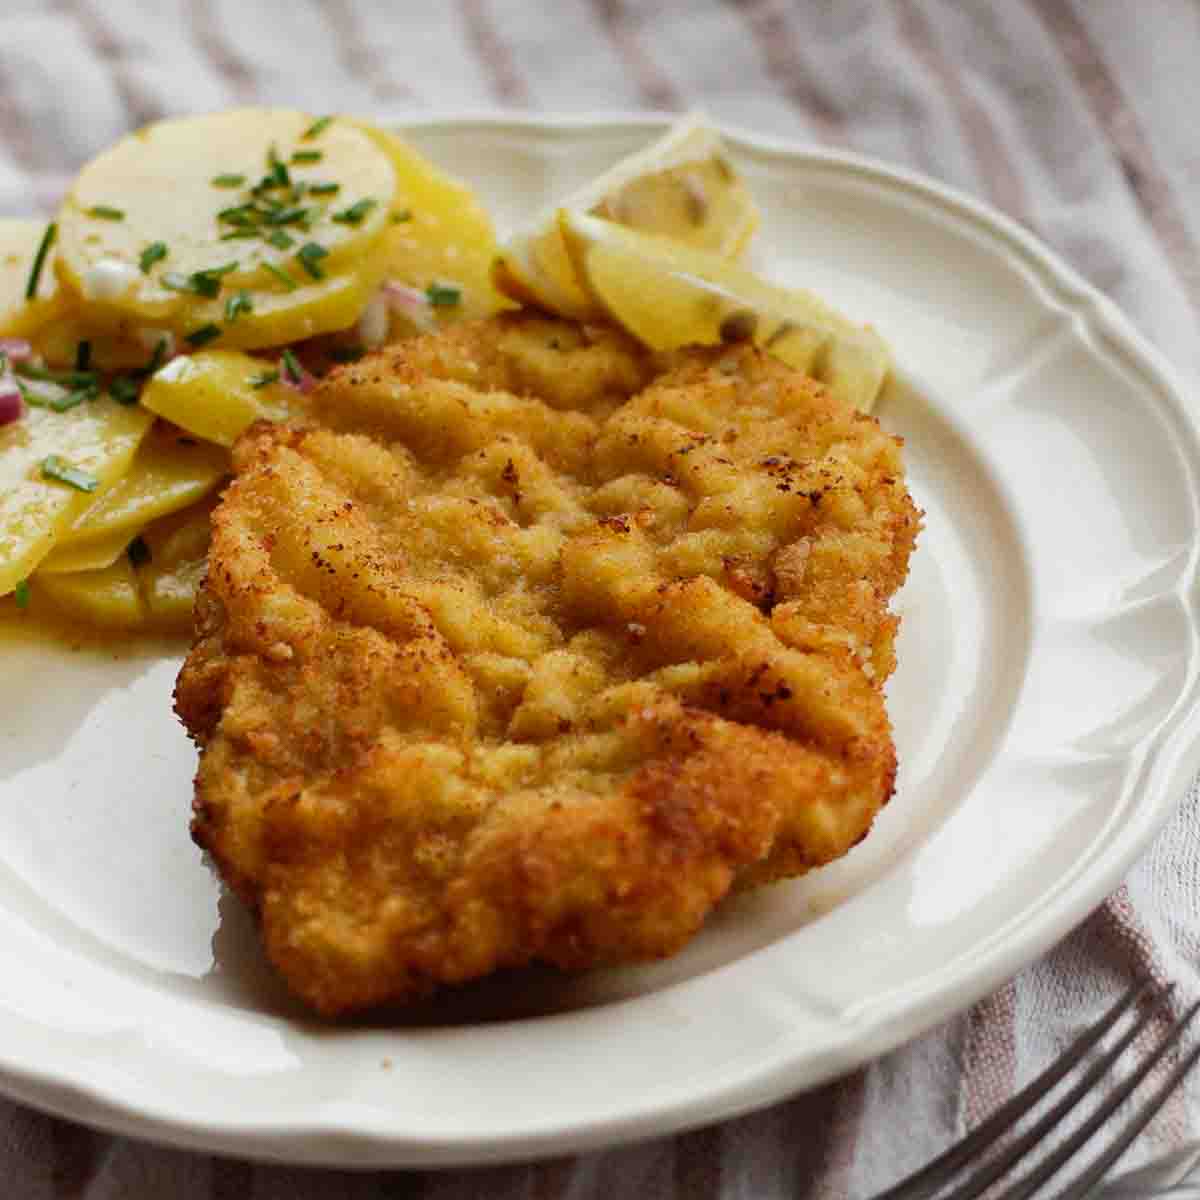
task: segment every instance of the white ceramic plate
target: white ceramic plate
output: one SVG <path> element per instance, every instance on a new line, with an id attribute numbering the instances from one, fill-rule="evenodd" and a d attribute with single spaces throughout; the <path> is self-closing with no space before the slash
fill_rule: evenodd
<path id="1" fill-rule="evenodd" d="M 976 999 L 1061 937 L 1118 883 L 1198 769 L 1196 539 L 1200 463 L 1195 422 L 1165 366 L 1110 305 L 1011 223 L 927 181 L 859 159 L 732 134 L 733 151 L 765 210 L 759 256 L 772 275 L 809 286 L 881 329 L 894 345 L 904 379 L 883 399 L 878 416 L 907 439 L 912 487 L 928 521 L 904 592 L 900 667 L 888 690 L 903 767 L 897 795 L 868 841 L 831 869 L 730 902 L 681 956 L 659 965 L 566 978 L 531 971 L 471 988 L 399 1026 L 321 1027 L 292 1006 L 262 964 L 248 919 L 219 889 L 186 835 L 194 755 L 168 707 L 177 660 L 158 649 L 70 653 L 8 639 L 0 659 L 0 1088 L 27 1103 L 122 1132 L 230 1154 L 349 1165 L 470 1163 L 572 1151 L 725 1118 L 830 1078 L 903 1041 Z M 504 227 L 648 139 L 656 121 L 428 120 L 410 129 L 418 146 L 478 185 Z"/>

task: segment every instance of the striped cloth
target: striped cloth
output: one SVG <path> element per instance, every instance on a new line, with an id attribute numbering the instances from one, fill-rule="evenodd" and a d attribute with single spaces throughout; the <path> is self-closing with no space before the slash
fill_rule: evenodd
<path id="1" fill-rule="evenodd" d="M 504 107 L 552 111 L 696 107 L 751 129 L 853 149 L 914 167 L 985 199 L 1033 229 L 1122 307 L 1191 379 L 1200 369 L 1200 145 L 1191 131 L 1200 100 L 1200 4 L 1195 0 L 893 0 L 653 0 L 440 0 L 404 5 L 388 0 L 5 0 L 0 7 L 0 213 L 19 214 L 52 208 L 80 163 L 128 129 L 167 114 L 250 102 L 397 115 L 411 109 Z M 92 1132 L 0 1100 L 0 1171 L 6 1196 L 61 1200 L 267 1200 L 309 1197 L 519 1197 L 540 1200 L 634 1197 L 722 1198 L 865 1197 L 927 1158 L 1032 1075 L 1129 980 L 1142 974 L 1177 980 L 1182 999 L 1200 991 L 1199 795 L 1193 789 L 1172 823 L 1114 896 L 1052 953 L 974 1009 L 877 1063 L 829 1087 L 718 1127 L 569 1160 L 479 1171 L 356 1173 L 260 1166 L 164 1149 Z M 1200 1085 L 1170 1103 L 1127 1159 L 1130 1164 L 1200 1134 Z"/>

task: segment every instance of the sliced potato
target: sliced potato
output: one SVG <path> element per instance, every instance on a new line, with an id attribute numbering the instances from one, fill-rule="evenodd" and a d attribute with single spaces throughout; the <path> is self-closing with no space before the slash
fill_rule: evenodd
<path id="1" fill-rule="evenodd" d="M 398 180 L 384 251 L 388 277 L 422 290 L 435 283 L 453 284 L 462 290 L 459 303 L 435 310 L 444 317 L 484 317 L 512 305 L 493 287 L 490 270 L 498 248 L 490 217 L 470 188 L 444 173 L 395 135 L 372 126 L 362 127 L 389 156 Z"/>
<path id="2" fill-rule="evenodd" d="M 124 554 L 133 536 L 128 530 L 118 529 L 100 535 L 89 540 L 77 541 L 60 540 L 50 552 L 38 565 L 38 574 L 60 574 L 100 570 L 112 565 Z"/>
<path id="3" fill-rule="evenodd" d="M 211 498 L 185 512 L 158 523 L 146 531 L 145 538 L 151 553 L 150 560 L 136 571 L 149 622 L 162 632 L 189 633 L 192 627 L 192 616 L 197 591 L 206 571 L 212 503 Z"/>
<path id="4" fill-rule="evenodd" d="M 28 338 L 43 325 L 69 308 L 73 298 L 60 284 L 50 261 L 45 262 L 34 298 L 26 299 L 26 292 L 31 270 L 47 225 L 45 221 L 26 219 L 0 219 L 0 336 Z"/>
<path id="5" fill-rule="evenodd" d="M 31 574 L 65 530 L 94 501 L 94 494 L 43 476 L 42 463 L 53 454 L 96 480 L 98 492 L 121 477 L 129 468 L 138 446 L 153 422 L 153 415 L 139 407 L 119 405 L 106 396 L 62 413 L 30 407 L 19 421 L 0 429 L 0 595 L 6 595 Z"/>
<path id="6" fill-rule="evenodd" d="M 126 556 L 122 556 L 105 569 L 61 574 L 38 572 L 30 586 L 34 604 L 45 599 L 72 621 L 99 628 L 131 630 L 145 625 L 146 608 L 140 593 L 134 571 Z"/>
<path id="7" fill-rule="evenodd" d="M 74 366 L 80 343 L 88 342 L 91 366 L 95 369 L 121 371 L 144 368 L 153 356 L 154 330 L 126 319 L 114 322 L 98 323 L 81 309 L 74 309 L 53 317 L 31 337 L 33 349 L 51 366 L 64 368 Z M 158 330 L 159 336 L 167 331 Z"/>
<path id="8" fill-rule="evenodd" d="M 256 388 L 251 381 L 273 367 L 271 363 L 236 351 L 214 350 L 176 358 L 153 376 L 143 388 L 140 401 L 144 408 L 165 418 L 196 436 L 229 447 L 249 425 L 260 419 L 281 421 L 298 414 L 301 410 L 299 393 L 279 383 L 270 383 Z"/>
<path id="9" fill-rule="evenodd" d="M 65 553 L 68 547 L 79 551 L 100 539 L 124 536 L 127 541 L 152 521 L 193 504 L 214 488 L 230 471 L 229 455 L 224 449 L 206 441 L 200 441 L 165 422 L 159 421 L 143 441 L 128 472 L 84 511 L 63 534 L 60 546 L 52 557 Z"/>
<path id="10" fill-rule="evenodd" d="M 326 251 L 319 268 L 331 274 L 366 258 L 386 228 L 397 179 L 390 160 L 361 128 L 349 121 L 333 120 L 314 132 L 313 116 L 290 109 L 241 109 L 161 121 L 126 137 L 83 167 L 60 213 L 58 271 L 72 290 L 92 304 L 152 321 L 186 324 L 197 296 L 167 286 L 171 279 L 237 264 L 219 279 L 222 289 L 259 288 L 271 280 L 268 264 L 305 280 L 308 276 L 296 254 L 305 243 L 314 243 Z M 225 235 L 246 227 L 220 215 L 253 201 L 264 211 L 271 203 L 282 205 L 261 230 L 285 232 L 292 244 L 277 248 L 262 237 L 227 240 Z M 157 244 L 166 254 L 141 270 L 143 252 Z M 272 161 L 278 182 L 255 195 L 251 189 L 272 172 Z M 336 192 L 313 193 L 311 184 L 337 184 Z M 294 160 L 296 153 L 321 156 L 312 162 Z M 303 208 L 299 220 L 280 219 Z"/>
<path id="11" fill-rule="evenodd" d="M 251 293 L 252 311 L 233 322 L 225 321 L 224 299 L 205 302 L 189 310 L 187 321 L 177 327 L 183 337 L 212 323 L 222 331 L 214 345 L 220 348 L 249 350 L 280 346 L 348 328 L 356 322 L 384 276 L 388 262 L 383 254 L 375 250 L 356 270 L 335 275 L 285 291 L 277 284 Z"/>

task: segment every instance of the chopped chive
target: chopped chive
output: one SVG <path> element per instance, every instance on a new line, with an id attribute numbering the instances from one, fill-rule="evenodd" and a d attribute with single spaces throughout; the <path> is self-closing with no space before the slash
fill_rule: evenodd
<path id="1" fill-rule="evenodd" d="M 294 239 L 282 229 L 277 229 L 269 235 L 266 239 L 268 243 L 277 248 L 286 250 L 295 244 Z"/>
<path id="2" fill-rule="evenodd" d="M 209 299 L 217 296 L 221 287 L 221 277 L 237 269 L 239 263 L 235 260 L 220 266 L 199 270 L 187 275 L 176 272 L 165 272 L 161 278 L 161 283 L 169 289 L 199 295 Z"/>
<path id="3" fill-rule="evenodd" d="M 363 357 L 366 351 L 362 345 L 352 344 L 353 345 L 335 346 L 329 352 L 329 356 L 334 362 L 341 363 L 353 362 Z"/>
<path id="4" fill-rule="evenodd" d="M 35 255 L 25 289 L 25 300 L 31 300 L 35 297 L 46 258 L 55 240 L 57 233 L 57 223 L 51 222 L 47 224 Z"/>
<path id="5" fill-rule="evenodd" d="M 332 218 L 335 222 L 352 225 L 358 225 L 377 204 L 377 200 L 373 197 L 364 197 L 340 212 L 333 214 Z"/>
<path id="6" fill-rule="evenodd" d="M 168 256 L 168 247 L 163 241 L 155 241 L 146 246 L 142 251 L 139 257 L 139 264 L 142 274 L 148 274 L 151 267 Z"/>
<path id="7" fill-rule="evenodd" d="M 234 295 L 227 298 L 224 310 L 225 320 L 233 323 L 240 315 L 252 313 L 253 309 L 253 302 L 249 292 L 245 290 L 241 290 Z"/>
<path id="8" fill-rule="evenodd" d="M 219 210 L 217 214 L 217 219 L 222 222 L 237 225 L 250 225 L 257 224 L 261 216 L 253 204 L 246 203 Z"/>
<path id="9" fill-rule="evenodd" d="M 29 607 L 30 601 L 30 591 L 29 582 L 26 578 L 17 582 L 13 593 L 15 603 L 18 609 L 25 610 Z"/>
<path id="10" fill-rule="evenodd" d="M 435 307 L 452 307 L 460 303 L 462 295 L 462 289 L 457 286 L 435 282 L 430 284 L 425 290 L 426 297 L 431 305 Z"/>
<path id="11" fill-rule="evenodd" d="M 229 173 L 216 175 L 211 181 L 212 186 L 220 188 L 235 188 L 240 187 L 246 183 L 246 177 L 242 174 Z"/>
<path id="12" fill-rule="evenodd" d="M 90 341 L 85 339 L 79 342 L 76 349 L 75 366 L 76 371 L 83 372 L 87 372 L 90 365 L 92 345 Z"/>
<path id="13" fill-rule="evenodd" d="M 218 325 L 209 322 L 185 335 L 185 341 L 194 348 L 199 348 L 220 337 L 222 331 Z"/>
<path id="14" fill-rule="evenodd" d="M 248 227 L 240 227 L 232 230 L 221 235 L 220 240 L 256 239 L 261 236 L 258 228 Z"/>
<path id="15" fill-rule="evenodd" d="M 290 382 L 297 384 L 302 382 L 304 375 L 303 367 L 290 348 L 285 348 L 282 353 L 281 358 L 283 366 L 283 373 Z"/>
<path id="16" fill-rule="evenodd" d="M 168 338 L 164 336 L 158 339 L 152 352 L 150 360 L 142 370 L 143 374 L 148 377 L 154 374 L 163 363 L 167 356 L 168 344 Z"/>
<path id="17" fill-rule="evenodd" d="M 316 182 L 309 185 L 308 190 L 312 195 L 319 196 L 336 194 L 340 189 L 340 183 L 330 181 L 328 182 Z"/>
<path id="18" fill-rule="evenodd" d="M 267 369 L 256 375 L 249 377 L 247 381 L 252 388 L 259 389 L 272 383 L 278 382 L 280 378 L 280 372 L 276 369 Z"/>
<path id="19" fill-rule="evenodd" d="M 98 389 L 94 384 L 86 387 L 73 390 L 62 395 L 48 400 L 46 405 L 53 411 L 59 413 L 65 413 L 94 398 L 98 395 Z"/>
<path id="20" fill-rule="evenodd" d="M 276 147 L 272 143 L 267 152 L 268 176 L 273 182 L 273 186 L 288 187 L 292 184 L 286 164 L 279 157 Z"/>
<path id="21" fill-rule="evenodd" d="M 263 223 L 272 226 L 278 226 L 296 223 L 304 223 L 310 216 L 312 211 L 305 207 L 299 206 L 286 208 L 271 212 L 263 217 Z"/>
<path id="22" fill-rule="evenodd" d="M 391 214 L 391 222 L 394 224 L 403 223 L 411 221 L 413 216 L 411 209 L 394 210 Z"/>
<path id="23" fill-rule="evenodd" d="M 96 205 L 87 210 L 89 216 L 95 218 L 113 221 L 124 221 L 126 213 L 122 210 L 108 205 Z"/>
<path id="24" fill-rule="evenodd" d="M 310 276 L 318 280 L 324 278 L 324 271 L 320 265 L 320 260 L 328 255 L 328 250 L 316 242 L 307 242 L 296 252 L 296 257 Z"/>
<path id="25" fill-rule="evenodd" d="M 261 265 L 281 282 L 287 291 L 292 291 L 296 289 L 297 284 L 293 278 L 275 264 L 270 262 L 265 262 Z"/>
<path id="26" fill-rule="evenodd" d="M 150 548 L 142 536 L 138 535 L 127 545 L 126 554 L 131 565 L 135 567 L 139 567 L 149 562 L 152 556 Z"/>
<path id="27" fill-rule="evenodd" d="M 323 157 L 323 151 L 319 150 L 299 150 L 292 153 L 290 161 L 295 164 L 301 164 L 319 162 Z"/>
<path id="28" fill-rule="evenodd" d="M 331 115 L 319 117 L 301 136 L 302 140 L 312 140 L 318 136 L 331 124 L 334 119 Z"/>
<path id="29" fill-rule="evenodd" d="M 140 390 L 137 380 L 132 376 L 127 375 L 114 377 L 109 385 L 109 393 L 115 402 L 124 406 L 130 406 L 138 400 Z"/>
<path id="30" fill-rule="evenodd" d="M 41 470 L 43 477 L 65 483 L 77 490 L 90 493 L 96 491 L 99 485 L 99 480 L 91 474 L 76 467 L 60 456 L 51 454 L 41 461 Z"/>
<path id="31" fill-rule="evenodd" d="M 16 365 L 17 373 L 27 378 L 74 388 L 81 388 L 95 385 L 99 381 L 96 373 L 85 370 L 57 370 L 39 366 L 28 361 Z"/>

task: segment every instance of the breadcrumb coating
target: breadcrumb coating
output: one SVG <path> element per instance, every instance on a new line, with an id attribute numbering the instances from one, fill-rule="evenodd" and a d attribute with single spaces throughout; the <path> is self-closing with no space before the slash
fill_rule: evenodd
<path id="1" fill-rule="evenodd" d="M 903 581 L 921 519 L 905 487 L 899 440 L 791 369 L 747 345 L 652 355 L 617 332 L 524 315 L 468 324 L 400 345 L 335 372 L 314 392 L 307 424 L 254 427 L 235 447 L 236 477 L 214 514 L 208 577 L 197 607 L 197 639 L 177 682 L 177 711 L 201 747 L 192 833 L 260 921 L 267 954 L 291 988 L 322 1014 L 345 1013 L 535 961 L 572 969 L 665 956 L 682 946 L 729 889 L 798 874 L 836 858 L 864 836 L 894 787 L 895 753 L 881 687 L 895 663 L 889 597 Z"/>

